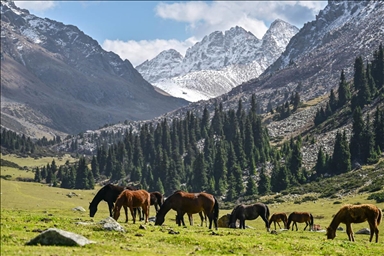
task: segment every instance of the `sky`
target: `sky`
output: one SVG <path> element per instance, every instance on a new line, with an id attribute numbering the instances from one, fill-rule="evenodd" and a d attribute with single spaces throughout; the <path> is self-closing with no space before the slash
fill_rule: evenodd
<path id="1" fill-rule="evenodd" d="M 155 57 L 163 50 L 174 49 L 185 55 L 186 50 L 207 35 L 215 31 L 225 31 L 235 26 L 240 26 L 254 34 L 260 40 L 272 22 L 277 19 L 281 19 L 300 28 L 307 22 L 314 20 L 316 15 L 327 5 L 327 1 L 171 1 L 78 1 L 14 1 L 18 7 L 29 10 L 31 14 L 44 18 L 48 18 L 69 25 L 77 26 L 80 30 L 94 39 L 106 50 L 115 52 L 123 59 L 127 59 L 135 66 Z"/>

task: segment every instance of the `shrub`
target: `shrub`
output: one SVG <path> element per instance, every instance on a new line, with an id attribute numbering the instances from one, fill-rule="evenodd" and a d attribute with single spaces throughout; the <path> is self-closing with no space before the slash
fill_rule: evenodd
<path id="1" fill-rule="evenodd" d="M 376 193 L 369 195 L 367 199 L 370 200 L 374 200 L 377 202 L 375 203 L 380 203 L 384 202 L 384 192 L 379 192 L 381 193 Z"/>

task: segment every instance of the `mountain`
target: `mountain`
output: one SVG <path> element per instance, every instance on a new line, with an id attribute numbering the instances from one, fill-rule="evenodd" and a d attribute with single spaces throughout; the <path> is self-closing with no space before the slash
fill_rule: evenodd
<path id="1" fill-rule="evenodd" d="M 205 37 L 199 42 L 187 50 L 185 57 L 173 49 L 162 52 L 153 59 L 145 62 L 135 68 L 144 76 L 143 77 L 154 85 L 174 96 L 184 98 L 190 101 L 213 98 L 227 92 L 236 86 L 242 83 L 258 76 L 271 64 L 277 59 L 284 50 L 291 37 L 297 33 L 297 28 L 281 20 L 276 20 L 272 24 L 261 40 L 256 37 L 250 32 L 245 31 L 243 28 L 236 26 L 225 32 L 216 31 Z"/>
<path id="2" fill-rule="evenodd" d="M 185 100 L 172 97 L 156 89 L 141 76 L 128 60 L 122 60 L 116 53 L 104 51 L 97 42 L 74 26 L 68 25 L 45 18 L 45 19 L 32 15 L 26 10 L 20 9 L 11 1 L 1 1 L 1 124 L 5 127 L 35 137 L 42 131 L 73 134 L 90 129 L 95 129 L 107 123 L 116 123 L 120 121 L 150 119 L 189 103 Z"/>

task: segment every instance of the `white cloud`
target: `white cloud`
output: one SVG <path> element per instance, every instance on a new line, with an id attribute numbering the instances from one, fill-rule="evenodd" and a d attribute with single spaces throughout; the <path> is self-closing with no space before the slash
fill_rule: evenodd
<path id="1" fill-rule="evenodd" d="M 185 41 L 171 40 L 164 40 L 160 39 L 152 40 L 146 40 L 136 41 L 130 40 L 125 42 L 120 40 L 112 40 L 106 39 L 102 44 L 103 49 L 107 51 L 112 51 L 117 54 L 123 59 L 127 59 L 131 62 L 133 66 L 139 65 L 145 61 L 153 58 L 157 56 L 161 51 L 170 49 L 174 49 L 179 52 L 184 56 L 187 49 L 198 41 L 194 38 L 189 38 Z"/>
<path id="2" fill-rule="evenodd" d="M 305 22 L 311 19 L 320 10 L 324 8 L 327 3 L 326 1 L 317 1 L 313 2 L 309 1 L 224 1 L 202 2 L 196 2 L 192 1 L 190 2 L 173 3 L 171 4 L 161 3 L 156 6 L 155 11 L 158 16 L 164 19 L 169 19 L 187 23 L 187 29 L 198 38 L 206 35 L 214 31 L 224 31 L 237 25 L 244 26 L 245 29 L 250 31 L 259 38 L 263 36 L 267 29 L 267 25 L 279 18 L 299 27 Z"/>
<path id="3" fill-rule="evenodd" d="M 42 12 L 44 11 L 55 7 L 57 3 L 56 3 L 53 1 L 15 1 L 16 6 L 20 7 L 18 8 L 26 9 L 30 11 Z"/>

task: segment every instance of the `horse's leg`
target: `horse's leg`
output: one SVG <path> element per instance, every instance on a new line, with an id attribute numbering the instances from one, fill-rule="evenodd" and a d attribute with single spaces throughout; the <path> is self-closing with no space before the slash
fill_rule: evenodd
<path id="1" fill-rule="evenodd" d="M 112 212 L 114 205 L 113 201 L 109 201 L 108 204 L 110 215 L 110 217 L 113 217 L 113 213 Z"/>
<path id="2" fill-rule="evenodd" d="M 298 229 L 297 222 L 294 222 L 294 224 L 296 227 L 296 231 L 298 231 Z"/>
<path id="3" fill-rule="evenodd" d="M 148 223 L 149 210 L 149 206 L 145 205 L 142 206 L 143 216 L 143 221 L 145 218 L 145 223 Z M 145 213 L 145 217 L 144 219 L 144 215 Z"/>
<path id="4" fill-rule="evenodd" d="M 305 231 L 308 225 L 308 224 L 307 220 L 306 223 L 305 221 L 306 225 L 304 229 L 304 231 Z"/>
<path id="5" fill-rule="evenodd" d="M 278 221 L 277 223 L 278 225 L 281 230 L 281 227 Z M 275 231 L 276 229 L 276 221 L 275 223 Z"/>
<path id="6" fill-rule="evenodd" d="M 136 215 L 135 217 L 134 213 L 134 208 L 131 206 L 129 206 L 129 207 L 133 221 L 133 224 L 135 224 Z"/>
<path id="7" fill-rule="evenodd" d="M 129 222 L 128 221 L 128 215 L 127 210 L 127 206 L 124 205 L 123 207 L 125 212 L 125 216 L 126 218 L 125 223 Z"/>
<path id="8" fill-rule="evenodd" d="M 379 232 L 376 221 L 370 222 L 369 220 L 370 230 L 371 230 L 370 235 L 370 240 L 368 241 L 372 242 L 373 234 L 375 234 L 376 238 L 376 243 L 378 243 L 378 234 Z"/>
<path id="9" fill-rule="evenodd" d="M 349 222 L 347 225 L 346 223 L 346 228 L 347 234 L 349 238 L 349 241 L 355 241 L 354 238 L 354 236 L 351 225 Z"/>

